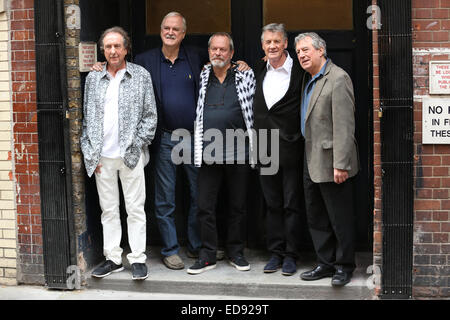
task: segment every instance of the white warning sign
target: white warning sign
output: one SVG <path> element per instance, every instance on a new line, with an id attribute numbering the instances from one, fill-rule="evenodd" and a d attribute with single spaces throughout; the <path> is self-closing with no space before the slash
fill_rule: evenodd
<path id="1" fill-rule="evenodd" d="M 424 98 L 422 104 L 422 144 L 450 144 L 450 99 L 436 98 Z"/>

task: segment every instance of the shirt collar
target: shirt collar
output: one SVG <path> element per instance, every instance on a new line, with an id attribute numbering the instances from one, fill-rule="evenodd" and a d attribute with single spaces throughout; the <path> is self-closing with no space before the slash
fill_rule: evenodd
<path id="1" fill-rule="evenodd" d="M 317 74 L 311 79 L 314 80 L 324 75 L 326 67 L 328 63 L 329 59 L 327 59 L 325 63 L 320 70 L 318 74 Z"/>
<path id="2" fill-rule="evenodd" d="M 128 73 L 131 77 L 132 75 L 133 71 L 129 68 L 130 64 L 127 60 L 125 69 L 123 69 L 119 70 L 119 72 L 123 72 L 121 71 L 124 70 L 124 74 Z M 106 77 L 109 79 L 110 76 L 107 70 L 107 64 L 106 64 L 102 71 L 100 76 L 101 78 Z"/>
<path id="3" fill-rule="evenodd" d="M 185 60 L 186 59 L 186 55 L 183 46 L 180 46 L 178 56 L 175 60 L 175 61 L 179 59 L 181 60 Z M 169 61 L 165 56 L 163 52 L 162 53 L 162 48 L 161 46 L 160 53 L 161 62 L 165 62 Z"/>
<path id="4" fill-rule="evenodd" d="M 286 58 L 285 62 L 284 63 L 281 67 L 277 68 L 277 70 L 283 69 L 289 73 L 292 68 L 293 64 L 293 60 L 290 56 L 287 50 L 285 50 Z M 268 60 L 266 66 L 266 67 L 268 71 L 273 70 L 275 70 Z"/>

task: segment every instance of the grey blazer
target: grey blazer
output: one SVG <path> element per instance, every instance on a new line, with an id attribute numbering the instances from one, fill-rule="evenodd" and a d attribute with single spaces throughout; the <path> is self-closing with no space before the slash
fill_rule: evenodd
<path id="1" fill-rule="evenodd" d="M 334 182 L 334 168 L 348 171 L 349 177 L 355 176 L 359 169 L 359 161 L 356 141 L 354 136 L 355 128 L 355 122 L 354 111 L 355 107 L 352 81 L 347 73 L 329 60 L 323 76 L 318 79 L 311 97 L 305 119 L 305 150 L 310 177 L 314 183 Z M 304 87 L 307 82 L 304 77 L 302 92 L 304 92 Z"/>

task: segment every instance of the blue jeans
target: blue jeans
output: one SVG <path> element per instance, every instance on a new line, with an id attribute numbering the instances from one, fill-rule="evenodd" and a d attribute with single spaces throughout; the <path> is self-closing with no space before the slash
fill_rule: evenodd
<path id="1" fill-rule="evenodd" d="M 180 142 L 171 140 L 171 133 L 166 132 L 162 132 L 160 147 L 156 155 L 155 164 L 155 213 L 160 233 L 162 238 L 163 246 L 160 253 L 165 256 L 170 256 L 178 253 L 180 247 L 177 238 L 175 219 L 175 202 L 176 170 L 177 166 L 172 161 L 171 156 L 172 148 Z M 191 151 L 191 164 L 181 164 L 187 176 L 190 192 L 190 205 L 188 213 L 187 226 L 188 250 L 192 252 L 198 252 L 201 245 L 197 222 L 197 178 L 198 170 L 193 164 Z M 193 139 L 191 139 L 191 144 L 187 146 L 193 152 Z"/>

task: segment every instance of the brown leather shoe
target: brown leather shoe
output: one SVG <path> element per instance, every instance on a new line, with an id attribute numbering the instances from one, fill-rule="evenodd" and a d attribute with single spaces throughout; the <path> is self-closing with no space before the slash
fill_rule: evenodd
<path id="1" fill-rule="evenodd" d="M 173 255 L 166 257 L 163 258 L 163 263 L 170 269 L 177 270 L 184 269 L 184 263 L 177 253 Z"/>

